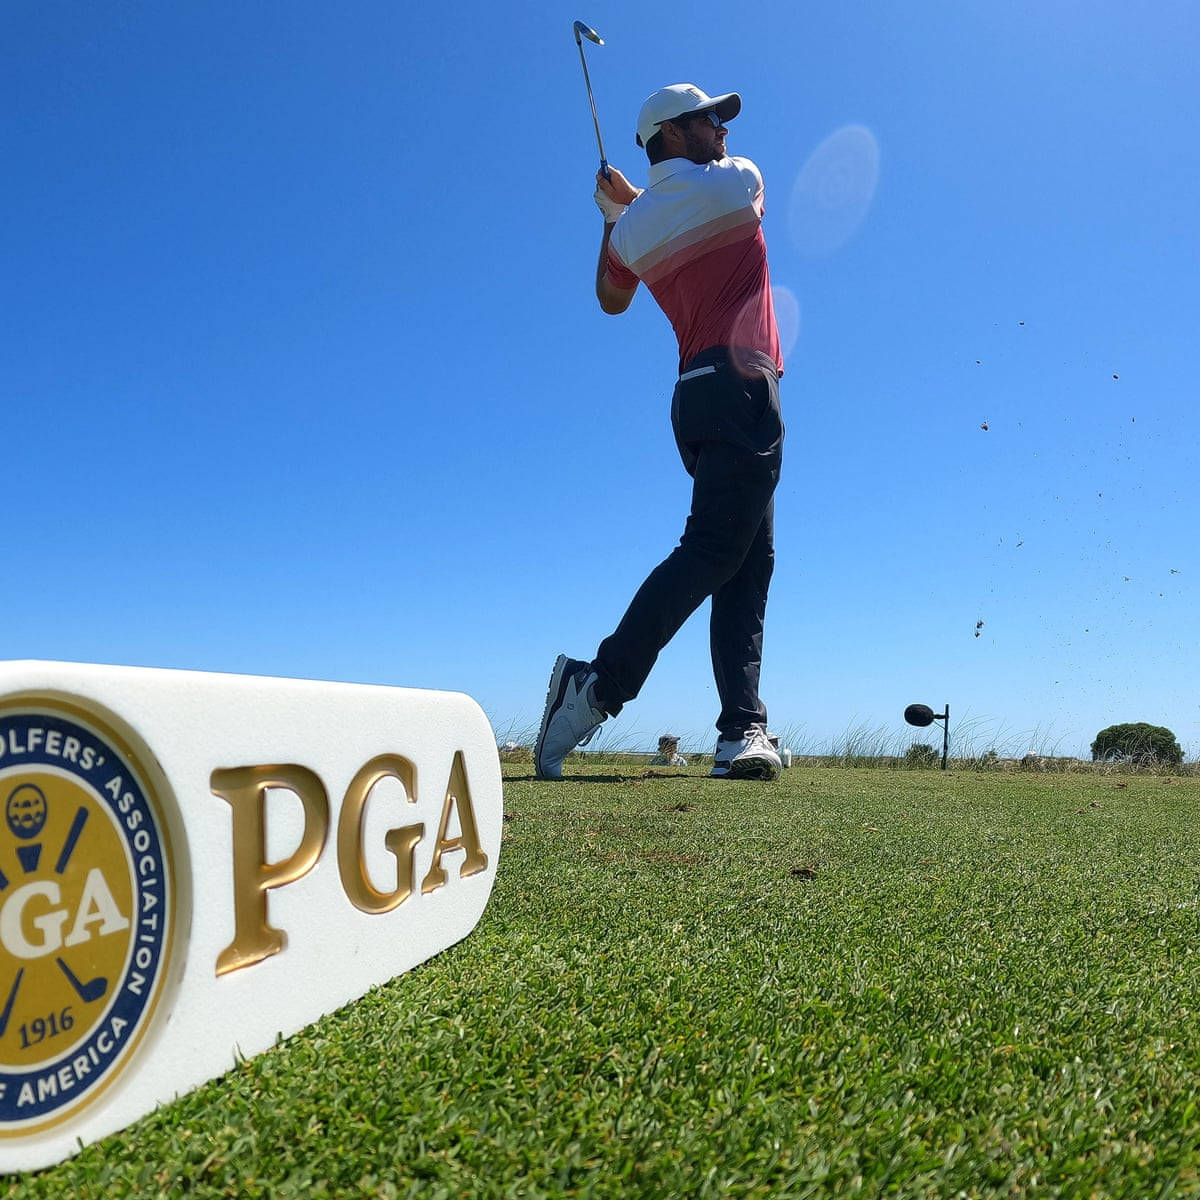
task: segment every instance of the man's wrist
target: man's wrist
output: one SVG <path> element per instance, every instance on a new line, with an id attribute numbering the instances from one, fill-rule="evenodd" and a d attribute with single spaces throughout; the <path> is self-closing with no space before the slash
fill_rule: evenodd
<path id="1" fill-rule="evenodd" d="M 604 218 L 606 224 L 614 224 L 624 214 L 627 206 L 613 199 L 598 186 L 593 197 Z"/>

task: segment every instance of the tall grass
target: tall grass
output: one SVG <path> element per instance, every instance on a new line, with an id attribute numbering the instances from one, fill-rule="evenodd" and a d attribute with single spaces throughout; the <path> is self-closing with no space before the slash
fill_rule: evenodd
<path id="1" fill-rule="evenodd" d="M 1179 765 L 1136 758 L 1113 762 L 1097 762 L 1064 751 L 1064 738 L 1050 726 L 1037 725 L 1017 730 L 1004 722 L 968 714 L 951 722 L 948 766 L 950 770 L 1069 772 L 1105 775 L 1128 774 L 1200 775 L 1200 760 L 1185 758 Z M 899 770 L 938 769 L 942 751 L 942 726 L 938 723 L 925 729 L 855 721 L 838 737 L 821 739 L 802 724 L 785 724 L 771 730 L 779 737 L 780 747 L 790 749 L 794 763 L 831 767 L 860 767 Z M 637 764 L 655 754 L 659 733 L 620 723 L 620 719 L 604 723 L 591 743 L 571 758 Z M 511 742 L 520 749 L 501 752 L 505 761 L 527 761 L 536 740 L 538 727 L 491 721 L 500 748 Z M 692 766 L 711 765 L 716 732 L 671 729 L 680 739 L 679 750 Z M 930 745 L 937 753 L 932 769 L 908 754 L 913 745 Z"/>

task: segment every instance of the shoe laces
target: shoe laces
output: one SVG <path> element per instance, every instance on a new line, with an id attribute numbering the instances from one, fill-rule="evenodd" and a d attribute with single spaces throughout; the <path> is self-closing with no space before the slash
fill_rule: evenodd
<path id="1" fill-rule="evenodd" d="M 593 740 L 603 723 L 603 719 L 596 723 L 583 737 L 576 745 L 580 747 L 588 745 Z"/>

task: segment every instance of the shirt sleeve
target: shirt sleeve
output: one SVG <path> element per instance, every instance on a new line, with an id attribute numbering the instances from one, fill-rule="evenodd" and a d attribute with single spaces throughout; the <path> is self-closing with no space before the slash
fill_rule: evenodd
<path id="1" fill-rule="evenodd" d="M 606 275 L 617 288 L 628 291 L 634 289 L 638 283 L 638 276 L 629 269 L 624 263 L 610 241 L 607 258 Z"/>
<path id="2" fill-rule="evenodd" d="M 746 158 L 736 157 L 731 160 L 735 164 L 751 203 L 761 218 L 765 209 L 764 198 L 764 185 L 762 175 L 755 163 Z"/>

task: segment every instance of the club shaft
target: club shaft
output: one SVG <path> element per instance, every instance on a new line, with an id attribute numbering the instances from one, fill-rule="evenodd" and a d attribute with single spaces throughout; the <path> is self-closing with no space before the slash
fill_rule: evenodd
<path id="1" fill-rule="evenodd" d="M 604 150 L 592 88 L 582 44 L 577 40 L 588 96 L 593 121 L 601 160 L 601 167 L 606 179 L 609 178 L 606 155 Z"/>
<path id="2" fill-rule="evenodd" d="M 20 968 L 9 992 L 4 1008 L 0 1015 L 0 1038 L 6 1031 L 13 1008 L 24 974 L 24 968 Z"/>

